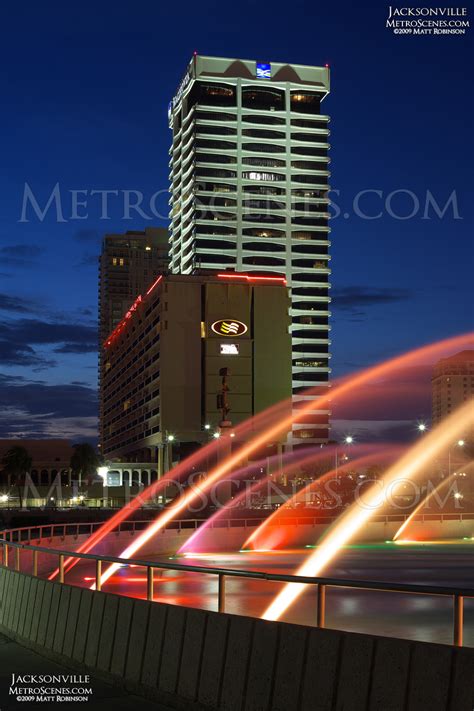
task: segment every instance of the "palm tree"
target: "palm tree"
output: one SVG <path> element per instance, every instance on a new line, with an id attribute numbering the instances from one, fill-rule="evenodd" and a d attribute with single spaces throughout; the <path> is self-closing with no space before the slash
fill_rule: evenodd
<path id="1" fill-rule="evenodd" d="M 19 445 L 11 448 L 5 453 L 2 459 L 2 465 L 4 473 L 10 477 L 10 482 L 18 487 L 18 491 L 20 508 L 23 508 L 22 486 L 24 486 L 26 474 L 30 471 L 32 464 L 32 459 L 25 447 Z"/>
<path id="2" fill-rule="evenodd" d="M 74 475 L 81 476 L 81 480 L 94 478 L 97 468 L 100 464 L 100 458 L 93 446 L 88 443 L 81 443 L 73 445 L 74 451 L 70 461 L 71 470 Z"/>

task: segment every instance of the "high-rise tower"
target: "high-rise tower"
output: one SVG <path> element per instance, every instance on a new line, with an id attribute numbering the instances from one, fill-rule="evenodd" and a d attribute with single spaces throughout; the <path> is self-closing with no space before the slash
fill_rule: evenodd
<path id="1" fill-rule="evenodd" d="M 137 296 L 144 291 L 157 275 L 167 272 L 169 263 L 168 252 L 168 232 L 166 228 L 147 228 L 143 231 L 128 231 L 124 234 L 109 234 L 104 236 L 102 251 L 99 261 L 99 336 L 101 344 L 121 320 Z"/>
<path id="2" fill-rule="evenodd" d="M 105 235 L 99 262 L 99 416 L 100 442 L 102 447 L 104 438 L 103 427 L 104 409 L 103 400 L 104 396 L 101 377 L 103 346 L 105 340 L 123 318 L 138 295 L 143 293 L 159 274 L 167 273 L 169 264 L 168 249 L 168 232 L 166 228 L 156 228 L 150 227 L 142 231 L 128 231 L 124 234 L 111 234 Z"/>
<path id="3" fill-rule="evenodd" d="M 194 55 L 169 107 L 169 124 L 174 135 L 170 154 L 171 227 L 170 250 L 172 272 L 188 274 L 208 270 L 254 271 L 262 275 L 284 275 L 291 290 L 292 376 L 295 409 L 304 396 L 302 392 L 311 386 L 322 394 L 327 388 L 329 373 L 329 306 L 328 147 L 328 116 L 321 113 L 320 104 L 329 92 L 329 68 L 209 57 Z M 327 442 L 329 411 L 316 410 L 305 414 L 292 430 L 294 443 L 314 444 Z"/>

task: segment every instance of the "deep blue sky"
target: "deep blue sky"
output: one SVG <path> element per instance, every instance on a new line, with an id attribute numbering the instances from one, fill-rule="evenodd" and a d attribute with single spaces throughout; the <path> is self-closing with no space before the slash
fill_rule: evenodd
<path id="1" fill-rule="evenodd" d="M 337 375 L 427 342 L 473 328 L 472 172 L 472 87 L 468 84 L 469 37 L 395 37 L 385 26 L 388 6 L 380 3 L 354 7 L 352 3 L 262 2 L 201 2 L 161 3 L 146 1 L 27 2 L 20 0 L 2 9 L 0 37 L 1 155 L 0 190 L 0 435 L 71 436 L 93 434 L 95 426 L 97 269 L 96 260 L 102 233 L 166 223 L 142 218 L 122 220 L 123 198 L 111 198 L 110 220 L 100 220 L 99 198 L 88 196 L 88 220 L 71 220 L 70 190 L 139 190 L 148 197 L 167 186 L 169 134 L 166 109 L 194 49 L 205 54 L 331 66 L 332 92 L 323 105 L 332 118 L 332 185 L 341 195 L 335 198 L 349 217 L 340 216 L 332 222 L 333 314 L 333 371 Z M 352 200 L 359 190 L 383 190 L 384 197 L 399 189 L 415 192 L 422 206 L 410 220 L 396 220 L 385 212 L 381 219 L 364 220 L 354 215 Z M 52 210 L 41 223 L 30 208 L 27 222 L 20 222 L 25 182 L 43 205 L 58 182 L 65 222 L 57 223 Z M 422 219 L 427 190 L 443 205 L 454 190 L 461 219 L 454 219 L 452 209 L 442 218 Z M 382 200 L 374 195 L 365 197 L 360 206 L 372 215 L 384 209 Z M 414 203 L 401 195 L 392 204 L 398 215 L 410 213 Z"/>

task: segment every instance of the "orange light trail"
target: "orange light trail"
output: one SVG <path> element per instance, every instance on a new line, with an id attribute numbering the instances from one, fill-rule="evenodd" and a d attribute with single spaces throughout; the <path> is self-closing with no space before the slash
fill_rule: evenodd
<path id="1" fill-rule="evenodd" d="M 160 514 L 155 521 L 136 538 L 133 544 L 122 552 L 121 557 L 130 557 L 176 516 L 195 500 L 199 494 L 207 490 L 222 477 L 232 471 L 244 459 L 248 458 L 270 441 L 275 441 L 291 428 L 294 421 L 303 414 L 316 406 L 320 408 L 338 396 L 344 395 L 374 379 L 387 375 L 392 369 L 411 364 L 417 358 L 434 358 L 447 349 L 461 348 L 474 339 L 474 333 L 457 336 L 416 349 L 369 368 L 347 378 L 341 384 L 334 387 L 328 393 L 308 401 L 289 416 L 282 418 L 242 445 L 236 452 L 231 454 L 213 470 L 199 486 L 181 496 L 176 503 Z M 279 405 L 259 414 L 252 422 L 260 422 L 279 411 Z M 107 574 L 116 564 L 112 564 L 103 576 L 106 580 L 111 576 Z M 151 487 L 143 492 L 146 496 Z M 187 463 L 186 460 L 174 470 Z M 310 388 L 305 394 L 313 392 Z"/>
<path id="2" fill-rule="evenodd" d="M 453 439 L 474 422 L 474 407 L 472 402 L 467 402 L 406 452 L 384 475 L 380 482 L 382 489 L 374 485 L 367 493 L 362 502 L 353 504 L 340 518 L 338 523 L 330 530 L 318 547 L 297 570 L 296 575 L 312 577 L 316 577 L 338 553 L 342 546 L 346 545 L 369 519 L 374 511 L 384 504 L 391 487 L 404 479 L 411 479 L 436 456 L 451 444 Z M 262 619 L 271 620 L 278 620 L 287 609 L 305 590 L 306 584 L 288 583 L 281 591 L 262 615 Z"/>

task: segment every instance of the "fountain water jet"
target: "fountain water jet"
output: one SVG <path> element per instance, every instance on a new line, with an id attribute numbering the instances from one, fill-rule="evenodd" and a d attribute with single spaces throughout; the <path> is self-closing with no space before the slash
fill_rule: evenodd
<path id="1" fill-rule="evenodd" d="M 160 514 L 154 522 L 128 547 L 121 553 L 121 557 L 127 558 L 134 554 L 171 520 L 186 509 L 200 493 L 207 491 L 210 487 L 235 468 L 242 460 L 251 456 L 270 441 L 275 441 L 291 428 L 292 424 L 302 415 L 316 407 L 321 408 L 333 401 L 335 397 L 345 395 L 377 378 L 382 378 L 394 369 L 412 364 L 421 358 L 436 358 L 448 350 L 464 347 L 473 340 L 474 334 L 463 334 L 413 350 L 343 379 L 339 385 L 333 387 L 330 392 L 307 401 L 289 416 L 277 419 L 282 406 L 275 406 L 253 418 L 252 422 L 264 423 L 270 416 L 274 421 L 265 429 L 243 444 L 236 452 L 231 454 L 216 467 L 196 489 L 181 496 L 176 503 Z M 114 564 L 103 574 L 103 580 L 107 580 L 118 567 Z M 305 390 L 306 395 L 314 394 L 317 388 Z M 126 512 L 119 520 L 123 520 L 127 516 Z M 252 423 L 249 428 L 255 429 Z M 142 494 L 147 494 L 149 488 Z M 244 427 L 246 422 L 239 426 Z M 95 533 L 100 534 L 101 529 Z"/>
<path id="2" fill-rule="evenodd" d="M 452 481 L 457 477 L 457 472 L 454 472 L 444 480 L 443 480 L 433 489 L 427 493 L 427 494 L 397 531 L 393 537 L 393 542 L 397 541 L 413 520 L 415 516 L 419 513 L 421 509 L 425 507 L 434 496 L 436 495 Z"/>
<path id="3" fill-rule="evenodd" d="M 204 532 L 214 523 L 226 515 L 229 510 L 235 508 L 245 497 L 254 493 L 265 485 L 271 483 L 272 473 L 264 478 L 259 480 L 247 490 L 243 491 L 230 501 L 223 507 L 217 511 L 208 519 L 195 531 L 179 550 L 177 554 L 182 554 L 189 551 L 192 545 L 195 545 Z M 317 447 L 305 449 L 301 452 L 291 452 L 284 455 L 283 460 L 287 475 L 292 467 L 303 467 L 332 455 L 326 448 Z M 232 480 L 241 479 L 244 473 L 249 469 L 260 464 L 268 464 L 262 460 L 260 463 L 253 464 L 232 474 Z M 276 455 L 270 458 L 271 462 L 279 466 L 279 457 Z"/>
<path id="4" fill-rule="evenodd" d="M 436 456 L 451 444 L 453 440 L 474 423 L 474 406 L 472 402 L 467 402 L 410 449 L 386 472 L 380 482 L 382 489 L 374 485 L 366 494 L 363 501 L 353 504 L 340 518 L 333 528 L 328 532 L 319 546 L 296 571 L 296 575 L 312 577 L 317 576 L 338 553 L 342 547 L 350 541 L 360 528 L 371 516 L 373 512 L 384 504 L 391 488 L 402 480 L 411 479 Z M 294 583 L 285 585 L 261 617 L 267 620 L 277 620 L 308 586 Z"/>
<path id="5" fill-rule="evenodd" d="M 320 485 L 335 477 L 337 473 L 343 472 L 352 467 L 367 466 L 382 459 L 386 462 L 393 459 L 402 452 L 405 448 L 400 445 L 375 444 L 377 445 L 354 445 L 357 452 L 369 452 L 338 466 L 338 470 L 332 469 L 310 483 L 304 488 L 299 490 L 295 495 L 267 517 L 260 525 L 248 538 L 242 547 L 244 549 L 259 549 L 272 550 L 281 544 L 285 534 L 291 533 L 286 526 L 284 531 L 282 527 L 278 527 L 278 522 L 295 503 L 298 498 L 311 492 Z M 273 526 L 273 531 L 268 530 Z M 290 541 L 285 540 L 285 544 Z"/>
<path id="6" fill-rule="evenodd" d="M 436 343 L 427 345 L 345 378 L 338 387 L 333 387 L 330 393 L 309 400 L 290 417 L 281 417 L 282 413 L 287 411 L 287 403 L 280 403 L 239 425 L 234 430 L 237 442 L 239 438 L 262 427 L 264 432 L 255 435 L 232 456 L 227 458 L 215 471 L 222 476 L 237 466 L 241 460 L 253 455 L 259 448 L 265 446 L 269 440 L 288 430 L 294 421 L 300 416 L 315 406 L 322 407 L 337 395 L 344 395 L 375 378 L 382 377 L 392 369 L 400 367 L 420 358 L 436 358 L 455 349 L 468 348 L 474 337 L 473 333 L 456 336 Z M 148 487 L 107 521 L 78 548 L 78 552 L 89 552 L 109 533 L 144 503 L 161 491 L 171 482 L 186 474 L 193 465 L 205 464 L 209 456 L 217 451 L 218 444 L 215 440 L 183 461 L 163 478 Z M 77 559 L 68 558 L 65 564 L 66 573 L 77 563 Z M 310 388 L 305 393 L 310 396 L 317 394 L 317 388 Z M 59 572 L 57 568 L 48 578 L 53 579 Z M 145 541 L 150 538 L 144 531 Z"/>

